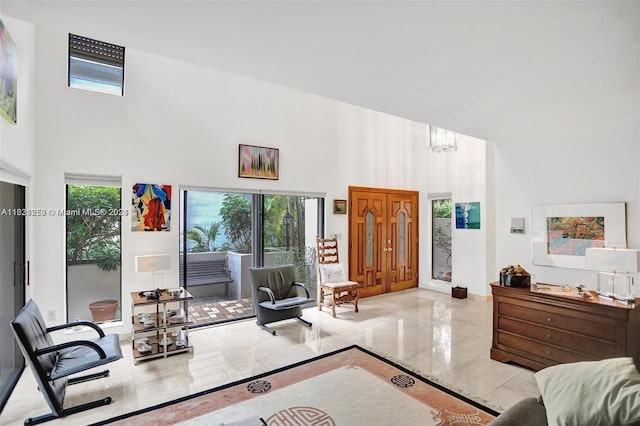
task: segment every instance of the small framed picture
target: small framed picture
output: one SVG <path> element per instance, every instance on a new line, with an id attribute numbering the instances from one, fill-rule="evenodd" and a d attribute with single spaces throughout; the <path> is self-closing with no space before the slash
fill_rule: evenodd
<path id="1" fill-rule="evenodd" d="M 346 214 L 347 212 L 347 201 L 345 200 L 334 200 L 333 209 L 333 213 L 336 214 Z"/>

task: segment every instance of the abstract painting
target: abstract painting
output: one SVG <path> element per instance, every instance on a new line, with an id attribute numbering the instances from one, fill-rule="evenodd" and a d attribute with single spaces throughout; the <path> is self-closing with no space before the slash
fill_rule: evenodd
<path id="1" fill-rule="evenodd" d="M 15 43 L 0 19 L 0 114 L 8 120 L 11 124 L 16 124 L 17 120 L 17 52 Z"/>
<path id="2" fill-rule="evenodd" d="M 270 179 L 275 180 L 279 179 L 279 149 L 239 144 L 239 161 L 238 176 L 248 178 Z"/>
<path id="3" fill-rule="evenodd" d="M 155 184 L 135 183 L 132 189 L 132 231 L 150 231 L 154 232 L 170 230 L 171 200 L 171 185 L 161 185 Z"/>
<path id="4" fill-rule="evenodd" d="M 602 215 L 595 217 L 547 217 L 547 254 L 558 254 L 576 256 L 585 256 L 586 249 L 592 247 L 604 247 L 605 227 L 605 219 Z"/>
<path id="5" fill-rule="evenodd" d="M 533 264 L 578 269 L 586 269 L 585 253 L 587 248 L 596 247 L 609 247 L 626 248 L 626 203 L 614 203 L 571 204 L 561 205 L 541 205 L 532 207 L 532 246 Z"/>
<path id="6" fill-rule="evenodd" d="M 480 202 L 466 202 L 462 203 L 455 203 L 456 223 L 456 229 L 480 229 Z"/>

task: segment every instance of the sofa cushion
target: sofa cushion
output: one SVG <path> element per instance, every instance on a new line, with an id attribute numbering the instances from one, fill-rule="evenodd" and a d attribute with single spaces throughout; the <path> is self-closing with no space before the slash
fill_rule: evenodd
<path id="1" fill-rule="evenodd" d="M 622 425 L 640 423 L 640 375 L 635 366 L 632 358 L 613 358 L 600 361 L 581 362 L 552 366 L 539 371 L 534 375 L 543 399 L 549 425 Z"/>

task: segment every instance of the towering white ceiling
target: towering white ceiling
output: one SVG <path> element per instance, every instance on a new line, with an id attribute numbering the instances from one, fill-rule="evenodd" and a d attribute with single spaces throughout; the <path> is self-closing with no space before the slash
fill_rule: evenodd
<path id="1" fill-rule="evenodd" d="M 325 1 L 249 2 L 193 1 L 56 1 L 0 0 L 1 14 L 126 46 L 324 96 L 501 143 L 517 142 L 518 135 L 562 119 L 569 126 L 578 126 L 607 114 L 607 104 L 634 97 L 640 105 L 640 1 L 544 1 L 446 1 L 329 2 Z M 176 75 L 175 88 L 179 90 L 181 77 Z"/>

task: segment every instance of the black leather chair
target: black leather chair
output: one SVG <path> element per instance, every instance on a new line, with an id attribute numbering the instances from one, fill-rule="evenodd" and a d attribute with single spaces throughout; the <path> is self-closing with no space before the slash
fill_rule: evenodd
<path id="1" fill-rule="evenodd" d="M 295 270 L 294 265 L 280 265 L 268 267 L 254 267 L 250 268 L 254 309 L 258 325 L 275 336 L 277 332 L 265 324 L 288 319 L 294 318 L 311 328 L 311 323 L 303 319 L 301 307 L 308 304 L 314 304 L 315 300 L 311 298 L 306 285 L 295 281 Z"/>
<path id="2" fill-rule="evenodd" d="M 52 412 L 35 418 L 25 419 L 24 425 L 33 425 L 112 403 L 110 397 L 68 408 L 63 408 L 66 385 L 78 383 L 108 376 L 109 370 L 87 375 L 70 377 L 69 376 L 119 359 L 123 357 L 117 334 L 105 335 L 102 329 L 92 322 L 80 321 L 47 328 L 40 312 L 35 302 L 31 299 L 11 322 L 12 329 L 22 353 L 35 377 L 37 384 Z M 92 340 L 79 340 L 56 344 L 52 341 L 51 332 L 79 326 L 85 326 L 94 329 L 100 337 Z"/>

